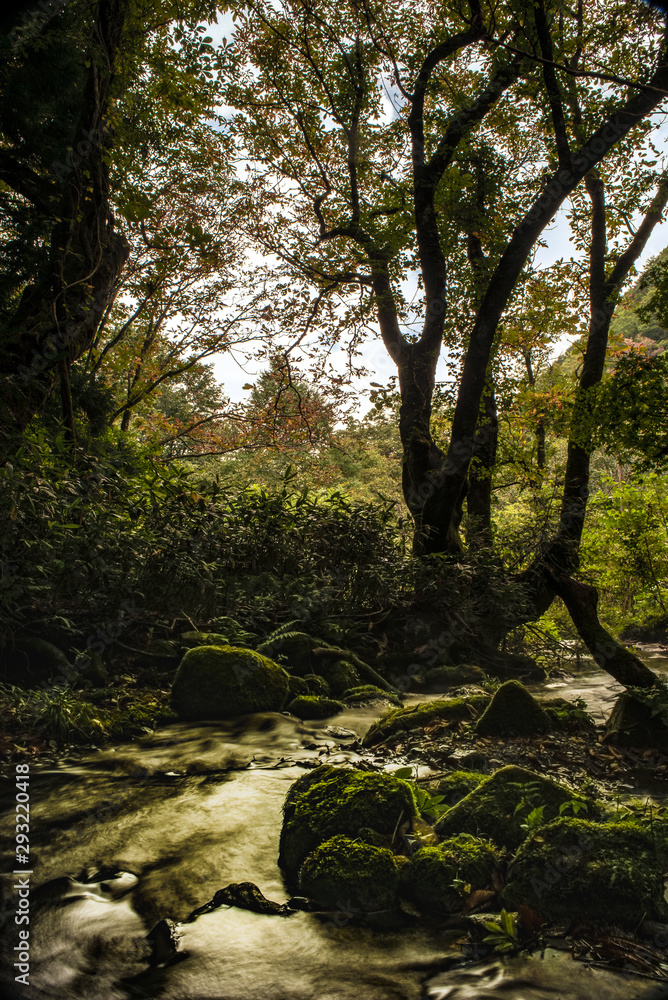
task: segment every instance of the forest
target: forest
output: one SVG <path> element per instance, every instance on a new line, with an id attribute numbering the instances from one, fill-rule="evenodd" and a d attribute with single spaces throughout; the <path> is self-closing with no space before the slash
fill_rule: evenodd
<path id="1" fill-rule="evenodd" d="M 133 905 L 152 944 L 151 972 L 133 969 L 135 996 L 213 996 L 206 986 L 155 977 L 181 958 L 175 930 L 151 938 L 159 924 L 203 921 L 221 905 L 310 929 L 352 899 L 344 925 L 371 927 L 378 913 L 424 926 L 464 917 L 472 957 L 529 952 L 578 924 L 588 959 L 668 983 L 668 914 L 663 879 L 668 870 L 668 352 L 668 14 L 641 0 L 387 0 L 7 0 L 0 18 L 0 760 L 10 779 L 41 770 L 126 753 L 147 776 L 143 792 L 160 812 L 167 773 L 203 785 L 245 759 L 244 739 L 264 758 L 259 717 L 271 717 L 293 784 L 279 787 L 283 820 L 275 851 L 288 902 L 273 903 L 250 881 L 221 886 L 214 871 L 198 894 L 177 879 L 166 910 L 150 881 L 158 857 L 90 847 L 66 838 L 38 873 L 45 888 L 64 874 L 84 885 L 138 878 Z M 29 833 L 41 862 L 57 830 L 75 831 L 86 808 L 64 814 L 43 771 L 44 808 Z M 241 742 L 224 767 L 196 748 L 173 750 L 172 770 L 150 757 L 166 733 L 208 733 L 222 745 Z M 63 994 L 36 960 L 35 995 L 11 982 L 12 996 L 89 996 L 85 973 Z M 543 875 L 575 844 L 579 853 L 548 893 Z M 120 830 L 136 806 L 124 795 L 104 823 Z M 376 993 L 370 979 L 360 996 L 441 996 L 436 992 Z M 112 793 L 96 769 L 101 803 Z M 607 979 L 595 995 L 618 996 Z"/>

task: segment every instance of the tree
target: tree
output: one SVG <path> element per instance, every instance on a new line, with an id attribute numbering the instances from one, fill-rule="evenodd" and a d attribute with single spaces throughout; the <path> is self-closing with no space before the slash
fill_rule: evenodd
<path id="1" fill-rule="evenodd" d="M 2 54 L 0 113 L 0 226 L 14 248 L 27 224 L 33 232 L 30 252 L 12 285 L 5 280 L 1 292 L 0 379 L 2 404 L 0 427 L 5 451 L 13 434 L 22 430 L 42 406 L 59 379 L 65 417 L 72 433 L 73 427 L 69 367 L 92 343 L 98 328 L 118 293 L 120 275 L 129 254 L 128 240 L 116 225 L 112 193 L 113 182 L 110 159 L 129 108 L 125 99 L 145 58 L 169 65 L 173 46 L 168 23 L 178 16 L 191 22 L 212 8 L 196 1 L 186 6 L 160 2 L 138 5 L 132 0 L 74 0 L 45 17 L 14 18 L 0 39 Z M 192 66 L 200 54 L 186 31 L 179 55 Z M 191 71 L 191 91 L 200 81 Z"/>
<path id="2" fill-rule="evenodd" d="M 278 5 L 252 0 L 238 15 L 236 76 L 228 89 L 228 100 L 241 110 L 234 127 L 251 160 L 255 234 L 265 248 L 326 295 L 330 289 L 357 288 L 366 304 L 372 303 L 380 337 L 398 369 L 404 497 L 415 522 L 415 553 L 462 553 L 459 527 L 468 493 L 485 538 L 489 539 L 489 477 L 478 475 L 474 458 L 485 471 L 495 464 L 497 417 L 493 376 L 495 355 L 503 338 L 503 316 L 526 280 L 531 256 L 551 219 L 584 183 L 591 210 L 588 244 L 591 310 L 587 348 L 574 411 L 575 426 L 587 418 L 589 391 L 601 378 L 610 319 L 619 290 L 664 208 L 668 191 L 663 180 L 648 199 L 647 169 L 629 185 L 629 203 L 646 217 L 624 251 L 606 248 L 605 166 L 612 152 L 641 159 L 648 148 L 649 114 L 664 102 L 668 78 L 665 23 L 636 4 L 619 5 L 601 20 L 600 7 L 581 1 L 574 10 L 542 0 L 503 7 L 427 2 L 418 8 L 359 0 L 333 4 L 325 0 L 284 0 Z M 562 512 L 557 535 L 523 584 L 533 592 L 530 615 L 567 589 L 568 574 L 575 569 L 587 497 L 591 441 L 570 441 Z M 448 446 L 441 449 L 433 438 L 431 420 L 436 368 L 443 341 L 458 338 L 462 362 Z M 411 310 L 403 287 L 411 274 L 416 275 L 420 308 Z M 497 621 L 499 636 L 508 625 Z"/>

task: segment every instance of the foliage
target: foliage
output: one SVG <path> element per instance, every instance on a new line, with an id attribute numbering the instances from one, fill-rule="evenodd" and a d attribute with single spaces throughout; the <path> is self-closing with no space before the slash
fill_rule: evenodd
<path id="1" fill-rule="evenodd" d="M 503 908 L 498 921 L 485 921 L 485 927 L 490 933 L 483 938 L 484 942 L 493 946 L 493 950 L 499 952 L 513 951 L 519 947 L 519 928 L 517 922 L 517 913 L 508 912 Z"/>

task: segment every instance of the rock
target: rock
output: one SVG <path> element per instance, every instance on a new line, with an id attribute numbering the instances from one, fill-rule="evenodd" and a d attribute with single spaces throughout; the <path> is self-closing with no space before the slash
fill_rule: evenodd
<path id="1" fill-rule="evenodd" d="M 550 719 L 552 727 L 573 730 L 591 730 L 595 728 L 594 720 L 587 710 L 585 701 L 579 698 L 572 702 L 562 697 L 541 700 L 540 703 Z"/>
<path id="2" fill-rule="evenodd" d="M 620 745 L 643 748 L 655 748 L 668 750 L 668 728 L 659 715 L 652 715 L 652 710 L 649 705 L 624 692 L 617 699 L 606 725 L 607 739 Z"/>
<path id="3" fill-rule="evenodd" d="M 464 832 L 490 839 L 500 846 L 513 850 L 517 848 L 528 834 L 522 826 L 530 812 L 537 807 L 543 807 L 543 819 L 545 824 L 556 817 L 562 804 L 571 801 L 586 802 L 583 798 L 574 794 L 567 788 L 524 768 L 511 765 L 499 769 L 445 813 L 434 826 L 440 837 L 450 837 Z"/>
<path id="4" fill-rule="evenodd" d="M 366 746 L 372 746 L 395 733 L 423 727 L 437 720 L 453 721 L 464 720 L 469 721 L 483 711 L 492 698 L 488 695 L 478 695 L 467 698 L 455 698 L 438 700 L 389 711 L 370 727 L 362 742 Z"/>
<path id="5" fill-rule="evenodd" d="M 426 787 L 431 794 L 443 796 L 445 805 L 453 806 L 481 784 L 488 776 L 477 772 L 460 770 L 450 773 L 444 777 L 427 782 Z"/>
<path id="6" fill-rule="evenodd" d="M 301 720 L 323 719 L 334 715 L 343 710 L 345 706 L 342 702 L 332 699 L 320 696 L 306 695 L 301 695 L 290 702 L 286 710 Z"/>
<path id="7" fill-rule="evenodd" d="M 333 661 L 323 657 L 318 668 L 321 676 L 326 680 L 329 685 L 331 693 L 335 695 L 341 695 L 347 689 L 357 687 L 360 683 L 360 678 L 356 669 L 352 663 L 344 659 L 337 659 Z"/>
<path id="8" fill-rule="evenodd" d="M 426 671 L 424 679 L 424 690 L 433 693 L 441 693 L 446 692 L 460 685 L 469 684 L 481 684 L 485 679 L 485 674 L 480 667 L 469 664 L 462 664 L 454 666 L 440 666 L 432 668 Z"/>
<path id="9" fill-rule="evenodd" d="M 402 879 L 402 892 L 421 909 L 445 913 L 460 912 L 467 893 L 489 886 L 493 870 L 497 868 L 503 853 L 494 843 L 463 833 L 455 837 L 449 838 L 436 846 L 422 847 L 412 856 L 410 866 Z M 460 890 L 455 885 L 459 879 L 463 884 Z"/>
<path id="10" fill-rule="evenodd" d="M 167 964 L 175 957 L 179 949 L 180 937 L 177 923 L 168 917 L 159 921 L 148 934 L 146 939 L 151 947 L 151 955 L 149 961 L 152 966 L 158 966 Z"/>
<path id="11" fill-rule="evenodd" d="M 360 685 L 344 691 L 341 697 L 347 704 L 352 706 L 381 700 L 390 702 L 398 707 L 402 706 L 401 700 L 398 696 L 373 685 Z"/>
<path id="12" fill-rule="evenodd" d="M 551 728 L 550 719 L 544 710 L 522 684 L 515 680 L 509 680 L 499 687 L 485 711 L 476 724 L 476 730 L 479 735 L 497 737 L 515 735 L 526 736 L 547 731 Z"/>
<path id="13" fill-rule="evenodd" d="M 327 907 L 341 909 L 353 916 L 357 909 L 366 912 L 391 909 L 395 905 L 399 881 L 399 865 L 391 850 L 362 843 L 342 835 L 337 835 L 326 841 L 308 855 L 299 873 L 299 888 L 301 893 Z"/>
<path id="14" fill-rule="evenodd" d="M 303 678 L 307 685 L 309 694 L 326 697 L 331 694 L 329 685 L 323 677 L 315 674 L 306 674 Z"/>
<path id="15" fill-rule="evenodd" d="M 186 720 L 227 718 L 248 713 L 281 710 L 288 696 L 288 675 L 277 663 L 250 650 L 227 646 L 201 646 L 187 651 L 177 669 L 172 688 L 172 704 L 179 717 Z"/>
<path id="16" fill-rule="evenodd" d="M 281 662 L 285 663 L 289 672 L 302 676 L 313 673 L 314 661 L 311 654 L 311 647 L 318 641 L 303 633 L 298 633 L 293 635 L 279 636 L 270 643 L 264 642 L 261 648 L 266 654 L 280 658 Z"/>
<path id="17" fill-rule="evenodd" d="M 663 897 L 663 858 L 659 857 L 652 833 L 635 822 L 595 822 L 571 817 L 558 819 L 540 829 L 540 834 L 526 839 L 510 866 L 500 900 L 507 909 L 517 909 L 518 904 L 527 903 L 549 922 L 568 923 L 575 917 L 596 922 L 613 923 L 622 926 L 637 926 L 644 917 L 666 919 L 668 910 Z"/>
<path id="18" fill-rule="evenodd" d="M 409 783 L 387 774 L 378 774 L 324 765 L 307 773 L 290 787 L 284 806 L 284 817 L 280 841 L 279 865 L 290 879 L 294 878 L 305 859 L 319 844 L 339 834 L 355 838 L 361 829 L 370 828 L 382 836 L 393 838 L 402 826 L 410 825 L 417 812 L 413 793 Z"/>
<path id="19" fill-rule="evenodd" d="M 295 675 L 289 675 L 289 679 L 288 683 L 289 687 L 289 694 L 292 698 L 296 698 L 300 696 L 309 694 L 309 684 L 302 678 Z"/>

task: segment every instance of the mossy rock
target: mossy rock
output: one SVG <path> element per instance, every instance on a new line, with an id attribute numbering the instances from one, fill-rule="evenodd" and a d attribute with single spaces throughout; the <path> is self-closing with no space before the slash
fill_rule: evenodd
<path id="1" fill-rule="evenodd" d="M 473 771 L 460 770 L 426 783 L 426 788 L 431 794 L 444 796 L 444 805 L 454 805 L 485 781 L 489 776 Z"/>
<path id="2" fill-rule="evenodd" d="M 606 725 L 609 740 L 619 745 L 641 748 L 653 748 L 668 750 L 668 728 L 659 715 L 653 715 L 650 707 L 627 692 L 624 692 L 618 697 Z"/>
<path id="3" fill-rule="evenodd" d="M 551 720 L 539 703 L 522 684 L 515 680 L 509 680 L 499 687 L 488 706 L 476 724 L 476 731 L 480 736 L 501 737 L 515 735 L 526 736 L 548 731 L 551 727 Z"/>
<path id="4" fill-rule="evenodd" d="M 288 634 L 284 637 L 279 636 L 270 643 L 261 644 L 263 651 L 284 663 L 290 672 L 302 676 L 312 673 L 315 664 L 311 651 L 314 641 L 309 635 L 299 633 L 291 636 Z"/>
<path id="5" fill-rule="evenodd" d="M 468 684 L 481 684 L 485 679 L 485 674 L 480 667 L 469 664 L 461 664 L 453 666 L 438 666 L 426 671 L 425 678 L 424 690 L 433 693 L 441 693 L 449 691 L 458 686 Z"/>
<path id="6" fill-rule="evenodd" d="M 376 701 L 380 700 L 387 701 L 399 707 L 403 706 L 399 696 L 372 685 L 359 685 L 345 691 L 341 697 L 347 704 L 352 706 Z"/>
<path id="7" fill-rule="evenodd" d="M 186 720 L 227 718 L 248 713 L 281 710 L 288 696 L 288 675 L 277 663 L 250 650 L 229 646 L 202 646 L 187 650 L 178 668 L 172 686 L 172 704 L 179 717 Z"/>
<path id="8" fill-rule="evenodd" d="M 436 846 L 423 847 L 412 856 L 410 868 L 402 881 L 402 892 L 421 909 L 445 913 L 457 913 L 462 909 L 463 897 L 455 886 L 455 880 L 459 880 L 466 885 L 470 885 L 470 891 L 486 887 L 490 882 L 493 870 L 498 867 L 503 853 L 494 843 L 463 833 L 455 837 L 449 838 Z"/>
<path id="9" fill-rule="evenodd" d="M 506 909 L 515 910 L 519 904 L 527 903 L 549 922 L 566 923 L 575 918 L 629 927 L 638 925 L 644 917 L 666 920 L 668 909 L 663 898 L 663 864 L 656 851 L 651 832 L 632 821 L 606 823 L 574 818 L 560 818 L 542 828 L 539 835 L 528 838 L 519 850 L 508 871 L 506 884 L 501 892 L 501 900 Z"/>
<path id="10" fill-rule="evenodd" d="M 189 631 L 181 634 L 181 645 L 189 649 L 201 646 L 224 646 L 231 645 L 231 639 L 222 633 L 213 632 L 195 631 Z"/>
<path id="11" fill-rule="evenodd" d="M 489 839 L 501 846 L 514 851 L 522 843 L 528 832 L 521 828 L 528 815 L 535 808 L 543 806 L 543 819 L 546 824 L 556 817 L 562 804 L 571 800 L 586 801 L 563 786 L 525 768 L 509 765 L 498 770 L 446 812 L 434 826 L 440 837 L 450 837 L 462 832 Z"/>
<path id="12" fill-rule="evenodd" d="M 338 696 L 343 694 L 347 689 L 359 686 L 360 682 L 360 678 L 358 672 L 352 663 L 343 659 L 338 659 L 333 661 L 322 658 L 318 668 L 321 676 L 324 677 L 329 685 L 331 693 Z"/>
<path id="13" fill-rule="evenodd" d="M 438 700 L 391 710 L 373 724 L 363 739 L 363 745 L 372 746 L 394 734 L 415 729 L 421 729 L 438 720 L 453 721 L 470 720 L 485 709 L 492 698 L 488 695 L 476 695 L 469 698 L 464 697 Z"/>
<path id="14" fill-rule="evenodd" d="M 303 678 L 307 685 L 309 695 L 310 694 L 325 697 L 329 696 L 331 693 L 328 682 L 322 676 L 314 674 L 307 674 Z"/>
<path id="15" fill-rule="evenodd" d="M 320 844 L 338 834 L 356 838 L 361 830 L 370 828 L 382 836 L 392 838 L 399 826 L 406 821 L 410 824 L 417 813 L 413 792 L 409 784 L 388 774 L 378 774 L 324 765 L 307 773 L 290 787 L 284 806 L 284 817 L 280 841 L 279 864 L 290 879 L 294 878 L 306 857 Z"/>
<path id="16" fill-rule="evenodd" d="M 306 859 L 299 873 L 299 892 L 327 907 L 368 912 L 391 909 L 395 906 L 399 881 L 399 865 L 391 850 L 356 841 L 342 835 L 337 835 L 318 846 Z"/>
<path id="17" fill-rule="evenodd" d="M 547 714 L 553 728 L 572 730 L 593 730 L 596 725 L 594 720 L 586 708 L 584 701 L 578 698 L 573 702 L 558 697 L 547 699 L 541 699 L 540 704 Z"/>
<path id="18" fill-rule="evenodd" d="M 289 687 L 289 694 L 292 699 L 309 694 L 309 687 L 306 681 L 302 678 L 298 676 L 290 674 L 288 683 Z"/>
<path id="19" fill-rule="evenodd" d="M 303 720 L 314 720 L 327 718 L 336 714 L 344 709 L 345 705 L 339 701 L 321 696 L 301 695 L 290 702 L 287 707 L 287 711 Z"/>

